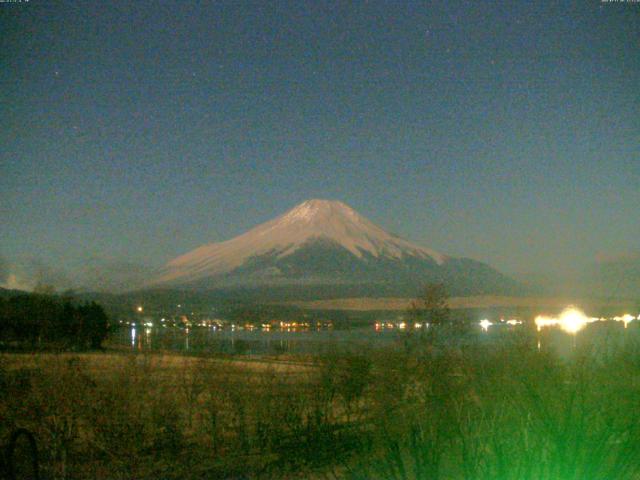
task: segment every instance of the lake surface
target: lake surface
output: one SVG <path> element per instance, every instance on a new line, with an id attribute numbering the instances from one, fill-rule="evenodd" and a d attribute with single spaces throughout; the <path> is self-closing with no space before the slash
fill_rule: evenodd
<path id="1" fill-rule="evenodd" d="M 172 327 L 119 328 L 110 342 L 120 346 L 127 346 L 136 351 L 164 350 L 194 353 L 257 354 L 302 353 L 319 353 L 336 348 L 361 348 L 382 343 L 394 343 L 402 333 L 395 331 L 376 332 L 375 328 L 360 328 L 352 330 L 336 330 L 330 329 L 294 331 L 278 330 L 266 331 L 258 329 L 250 330 L 213 329 L 204 327 L 185 329 Z"/>
<path id="2" fill-rule="evenodd" d="M 295 331 L 275 330 L 214 329 L 206 327 L 186 329 L 174 327 L 122 327 L 111 337 L 110 344 L 129 348 L 133 351 L 172 351 L 195 354 L 237 354 L 246 355 L 292 353 L 297 354 L 313 354 L 341 349 L 356 350 L 395 346 L 401 348 L 407 336 L 406 332 L 396 329 L 377 329 L 373 326 L 344 330 L 328 329 Z M 637 321 L 625 327 L 617 321 L 589 325 L 577 334 L 570 334 L 556 328 L 546 328 L 536 333 L 534 326 L 530 324 L 511 326 L 502 325 L 494 326 L 484 331 L 481 327 L 473 328 L 465 338 L 465 342 L 492 343 L 497 342 L 526 333 L 531 342 L 539 349 L 551 349 L 564 356 L 584 347 L 599 349 L 605 353 L 622 348 L 628 342 L 640 342 L 640 325 Z"/>

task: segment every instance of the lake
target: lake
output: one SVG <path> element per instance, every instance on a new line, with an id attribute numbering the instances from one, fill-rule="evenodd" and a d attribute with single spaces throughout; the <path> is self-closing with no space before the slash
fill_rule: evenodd
<path id="1" fill-rule="evenodd" d="M 384 347 L 402 346 L 407 333 L 399 329 L 377 329 L 373 326 L 350 329 L 311 329 L 299 331 L 248 329 L 215 329 L 208 327 L 196 327 L 188 329 L 173 327 L 120 327 L 110 339 L 110 344 L 120 347 L 126 347 L 134 351 L 173 351 L 194 354 L 216 354 L 269 355 L 286 353 L 297 354 L 314 354 L 339 349 L 357 350 Z M 485 330 L 479 326 L 472 326 L 470 332 L 464 336 L 464 343 L 492 343 L 506 340 L 510 337 L 525 335 L 539 349 L 552 349 L 564 356 L 584 347 L 591 347 L 607 352 L 612 349 L 619 349 L 626 342 L 640 340 L 640 324 L 636 322 L 630 323 L 626 328 L 620 322 L 608 321 L 589 325 L 581 331 L 571 334 L 556 328 L 545 328 L 538 332 L 530 321 L 522 325 L 497 324 Z"/>

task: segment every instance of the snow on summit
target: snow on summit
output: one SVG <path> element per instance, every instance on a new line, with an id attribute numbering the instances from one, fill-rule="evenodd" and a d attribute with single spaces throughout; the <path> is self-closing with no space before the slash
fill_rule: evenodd
<path id="1" fill-rule="evenodd" d="M 431 250 L 418 246 L 391 234 L 373 223 L 342 202 L 316 199 L 305 201 L 277 218 L 262 224 L 232 239 L 223 242 L 204 245 L 169 262 L 155 283 L 189 281 L 230 272 L 253 257 L 269 254 L 282 258 L 315 240 L 329 240 L 349 251 L 358 258 L 362 258 L 365 253 L 377 257 L 383 256 L 391 258 L 415 257 L 434 260 L 437 264 L 442 264 L 447 257 Z"/>

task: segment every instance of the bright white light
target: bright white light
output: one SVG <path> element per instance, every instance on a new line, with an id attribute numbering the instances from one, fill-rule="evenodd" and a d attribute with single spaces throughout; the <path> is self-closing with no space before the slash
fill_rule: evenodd
<path id="1" fill-rule="evenodd" d="M 636 319 L 635 317 L 629 314 L 624 314 L 626 315 L 613 317 L 613 320 L 621 322 L 623 322 L 625 330 L 627 328 L 628 324 Z"/>
<path id="2" fill-rule="evenodd" d="M 493 323 L 487 319 L 484 319 L 480 321 L 479 324 L 483 330 L 484 332 L 488 331 L 489 327 L 493 325 Z"/>
<path id="3" fill-rule="evenodd" d="M 137 312 L 141 312 L 139 313 L 143 312 L 143 307 L 141 306 L 139 306 L 136 308 Z"/>
<path id="4" fill-rule="evenodd" d="M 561 313 L 560 318 L 560 327 L 567 332 L 572 334 L 576 333 L 585 327 L 589 320 L 584 313 L 580 310 L 574 307 L 568 307 Z"/>
<path id="5" fill-rule="evenodd" d="M 543 316 L 538 316 L 534 319 L 539 332 L 542 327 L 553 326 L 559 326 L 567 331 L 571 333 L 575 333 L 574 328 L 581 325 L 579 329 L 583 328 L 586 324 L 598 322 L 614 321 L 623 323 L 626 329 L 628 324 L 636 320 L 640 320 L 640 314 L 636 317 L 629 314 L 625 314 L 621 316 L 614 316 L 609 318 L 601 317 L 587 317 L 579 310 L 569 306 L 563 313 L 560 318 Z M 511 324 L 511 321 L 506 322 Z"/>
<path id="6" fill-rule="evenodd" d="M 597 318 L 588 318 L 582 311 L 575 307 L 569 306 L 560 314 L 559 318 L 542 316 L 535 317 L 535 323 L 539 332 L 543 327 L 552 326 L 558 326 L 569 333 L 574 334 L 583 329 L 588 323 L 600 320 Z"/>
<path id="7" fill-rule="evenodd" d="M 535 323 L 537 327 L 538 332 L 539 331 L 544 327 L 550 326 L 554 326 L 559 324 L 559 320 L 557 318 L 553 318 L 540 315 L 535 318 Z"/>

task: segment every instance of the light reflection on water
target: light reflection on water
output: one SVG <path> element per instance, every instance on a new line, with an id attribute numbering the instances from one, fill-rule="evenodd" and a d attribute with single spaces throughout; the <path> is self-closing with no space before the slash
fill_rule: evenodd
<path id="1" fill-rule="evenodd" d="M 297 331 L 275 330 L 243 330 L 200 328 L 187 329 L 173 328 L 145 328 L 143 336 L 133 328 L 123 328 L 116 332 L 110 341 L 117 345 L 129 345 L 132 350 L 164 350 L 197 353 L 250 354 L 307 353 L 319 353 L 338 347 L 372 348 L 397 345 L 402 346 L 407 333 L 397 330 L 386 330 L 378 331 L 373 326 L 356 328 L 349 330 L 315 330 Z M 518 332 L 528 334 L 533 348 L 540 351 L 553 350 L 562 356 L 570 355 L 579 347 L 591 345 L 595 348 L 601 349 L 606 342 L 606 349 L 617 348 L 627 340 L 640 340 L 640 325 L 631 323 L 628 327 L 616 322 L 608 322 L 590 326 L 575 334 L 569 334 L 559 329 L 544 329 L 539 332 L 535 332 L 535 325 L 512 326 L 501 328 L 491 328 L 485 331 L 479 327 L 466 336 L 464 341 L 471 343 L 494 343 Z"/>
<path id="2" fill-rule="evenodd" d="M 334 344 L 355 343 L 359 344 L 376 343 L 386 343 L 398 337 L 400 332 L 377 333 L 371 328 L 363 328 L 342 331 L 324 330 L 291 331 L 283 330 L 267 331 L 258 329 L 254 330 L 195 328 L 190 329 L 154 327 L 145 329 L 145 336 L 140 335 L 133 327 L 129 329 L 123 328 L 117 331 L 112 337 L 111 343 L 118 345 L 130 344 L 132 350 L 162 350 L 185 351 L 196 353 L 263 354 L 292 353 L 314 353 L 329 348 Z"/>

